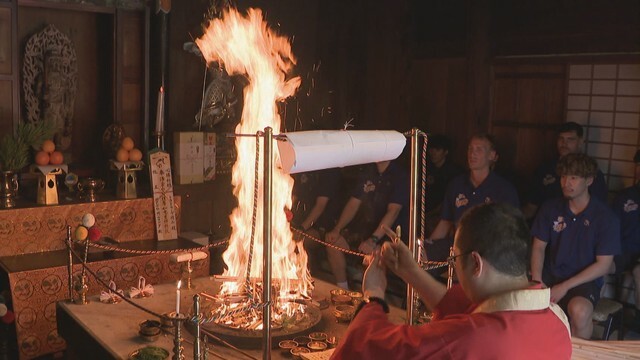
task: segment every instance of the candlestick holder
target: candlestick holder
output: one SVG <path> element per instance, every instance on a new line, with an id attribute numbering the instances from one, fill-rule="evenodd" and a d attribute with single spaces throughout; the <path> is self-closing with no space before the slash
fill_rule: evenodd
<path id="1" fill-rule="evenodd" d="M 189 290 L 196 288 L 194 287 L 196 286 L 192 284 L 192 277 L 193 269 L 191 260 L 188 261 L 182 264 L 181 268 L 182 272 L 182 277 L 185 278 L 186 284 L 185 288 Z"/>
<path id="2" fill-rule="evenodd" d="M 184 349 L 181 343 L 185 340 L 182 337 L 182 323 L 187 320 L 187 315 L 172 312 L 166 315 L 172 322 L 175 328 L 174 335 L 174 340 L 173 355 L 172 360 L 185 360 Z"/>
<path id="3" fill-rule="evenodd" d="M 155 131 L 157 132 L 153 132 L 152 135 L 154 137 L 155 141 L 155 146 L 156 148 L 164 150 L 165 146 L 164 148 L 165 143 L 164 140 L 165 136 L 165 132 L 163 131 Z"/>
<path id="4" fill-rule="evenodd" d="M 87 297 L 88 287 L 86 283 L 86 276 L 82 275 L 77 277 L 76 278 L 74 286 L 74 290 L 77 296 L 73 300 L 74 304 L 85 305 L 89 303 Z"/>

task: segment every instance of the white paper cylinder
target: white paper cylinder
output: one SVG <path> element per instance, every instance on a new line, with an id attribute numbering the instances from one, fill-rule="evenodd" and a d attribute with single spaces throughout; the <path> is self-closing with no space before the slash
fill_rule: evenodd
<path id="1" fill-rule="evenodd" d="M 207 258 L 207 253 L 206 253 L 202 251 L 193 251 L 195 252 L 175 253 L 171 254 L 170 257 L 170 261 L 176 263 L 178 263 L 188 261 L 195 261 Z"/>
<path id="2" fill-rule="evenodd" d="M 340 130 L 334 130 L 328 131 L 323 130 L 319 131 L 305 131 L 280 134 L 284 139 L 277 141 L 281 159 L 281 166 L 286 173 L 294 173 L 362 164 L 396 159 L 402 152 L 407 140 L 405 136 L 397 131 L 387 130 L 362 130 L 358 131 Z"/>

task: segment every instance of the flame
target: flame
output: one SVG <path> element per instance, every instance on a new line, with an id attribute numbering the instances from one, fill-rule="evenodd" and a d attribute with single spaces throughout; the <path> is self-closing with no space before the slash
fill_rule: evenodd
<path id="1" fill-rule="evenodd" d="M 249 9 L 246 16 L 242 16 L 236 9 L 225 10 L 222 17 L 210 21 L 203 36 L 195 41 L 208 63 L 216 62 L 225 67 L 228 73 L 247 76 L 249 83 L 244 90 L 244 106 L 241 120 L 235 130 L 238 134 L 255 134 L 268 126 L 273 128 L 274 135 L 280 133 L 281 120 L 277 110 L 277 103 L 294 94 L 300 83 L 300 77 L 285 79 L 296 62 L 288 40 L 269 29 L 259 9 Z M 262 167 L 264 152 L 260 150 L 259 190 L 255 225 L 254 244 L 251 250 L 250 244 L 253 212 L 256 146 L 256 140 L 250 137 L 238 137 L 235 142 L 238 156 L 232 170 L 232 182 L 238 202 L 230 217 L 232 230 L 228 248 L 222 256 L 228 268 L 223 275 L 238 280 L 234 282 L 225 282 L 220 294 L 231 294 L 241 291 L 247 272 L 248 263 L 252 250 L 250 278 L 262 279 L 263 261 L 263 216 Z M 293 179 L 277 167 L 273 172 L 272 277 L 282 298 L 293 293 L 308 295 L 311 288 L 311 280 L 307 270 L 307 257 L 303 248 L 292 240 L 292 234 L 283 209 L 291 208 Z M 279 153 L 274 155 L 275 164 L 279 163 Z"/>

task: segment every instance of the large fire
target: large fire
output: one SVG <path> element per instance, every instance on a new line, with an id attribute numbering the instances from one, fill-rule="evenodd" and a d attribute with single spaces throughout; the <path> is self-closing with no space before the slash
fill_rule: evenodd
<path id="1" fill-rule="evenodd" d="M 268 28 L 260 10 L 250 8 L 245 17 L 234 9 L 228 9 L 221 18 L 210 21 L 204 35 L 195 41 L 208 64 L 217 63 L 225 67 L 228 73 L 246 76 L 250 82 L 244 90 L 244 104 L 241 120 L 235 131 L 239 134 L 255 134 L 268 126 L 273 128 L 274 135 L 280 133 L 281 120 L 277 110 L 277 103 L 294 94 L 300 83 L 300 77 L 286 78 L 296 61 L 287 38 L 278 35 Z M 250 299 L 256 294 L 263 271 L 263 214 L 262 171 L 258 172 L 259 182 L 253 247 L 251 246 L 252 220 L 254 213 L 254 192 L 256 141 L 250 137 L 238 137 L 235 142 L 237 149 L 237 159 L 232 171 L 232 181 L 238 204 L 230 216 L 232 230 L 228 248 L 222 256 L 228 268 L 222 276 L 233 281 L 224 282 L 220 295 L 248 294 Z M 276 167 L 273 172 L 272 275 L 279 305 L 293 304 L 292 299 L 308 296 L 311 289 L 311 279 L 307 270 L 307 257 L 302 247 L 294 242 L 284 209 L 291 208 L 293 179 Z M 275 153 L 274 163 L 279 163 L 279 155 Z M 260 165 L 264 153 L 260 150 Z"/>

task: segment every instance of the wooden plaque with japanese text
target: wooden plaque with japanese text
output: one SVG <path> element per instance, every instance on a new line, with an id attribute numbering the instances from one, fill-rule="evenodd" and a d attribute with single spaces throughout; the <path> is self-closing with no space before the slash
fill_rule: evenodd
<path id="1" fill-rule="evenodd" d="M 150 154 L 150 173 L 153 196 L 154 211 L 155 215 L 156 234 L 159 241 L 177 239 L 177 230 L 176 217 L 174 203 L 171 167 L 169 154 L 163 151 L 157 151 Z"/>

